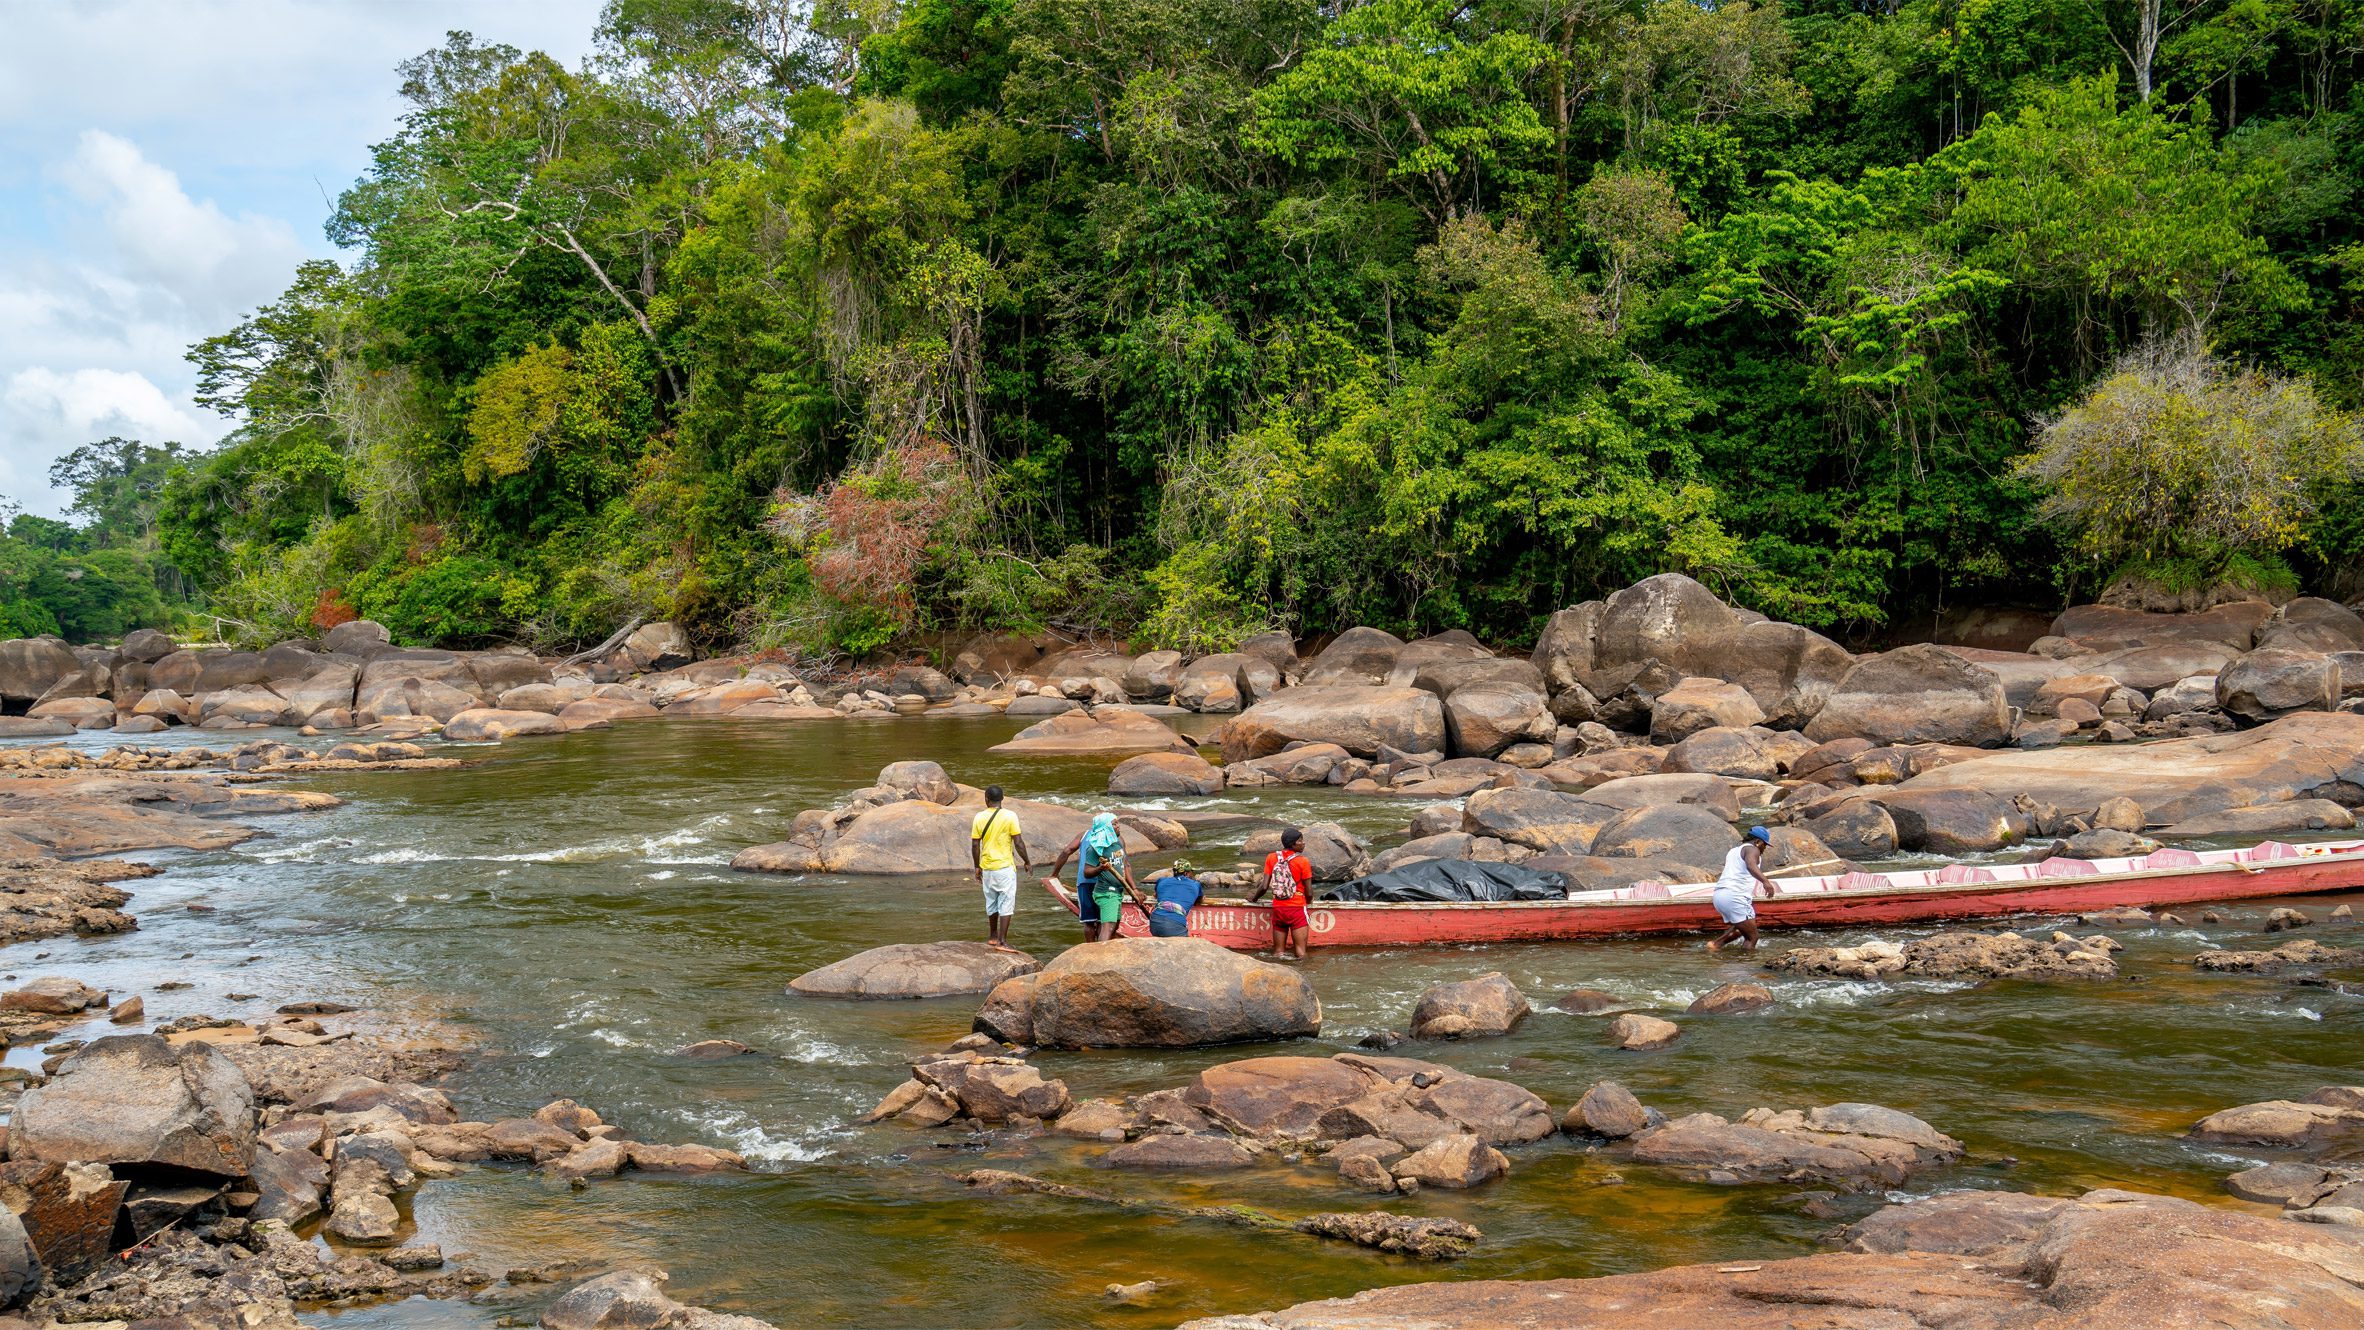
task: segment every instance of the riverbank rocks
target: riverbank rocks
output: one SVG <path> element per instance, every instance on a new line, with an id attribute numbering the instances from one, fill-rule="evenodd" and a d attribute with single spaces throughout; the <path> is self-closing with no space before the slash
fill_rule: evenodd
<path id="1" fill-rule="evenodd" d="M 1412 1037 L 1425 1040 L 1497 1037 L 1511 1033 L 1529 1016 L 1531 1009 L 1527 999 L 1503 974 L 1495 972 L 1467 981 L 1433 986 L 1421 995 L 1411 1016 Z"/>
<path id="2" fill-rule="evenodd" d="M 1276 691 L 1225 723 L 1218 737 L 1224 761 L 1229 764 L 1277 753 L 1292 742 L 1335 743 L 1357 757 L 1375 758 L 1382 747 L 1413 753 L 1443 749 L 1447 741 L 1443 704 L 1433 693 L 1413 687 L 1299 686 Z M 1320 672 L 1320 656 L 1308 679 Z"/>
<path id="3" fill-rule="evenodd" d="M 201 1044 L 175 1046 L 153 1034 L 126 1034 L 95 1039 L 65 1060 L 49 1083 L 24 1093 L 11 1120 L 8 1148 L 11 1159 L 106 1165 L 118 1169 L 164 1169 L 223 1178 L 245 1177 L 254 1148 L 254 1100 L 246 1077 L 221 1054 Z"/>
<path id="4" fill-rule="evenodd" d="M 1636 1162 L 1696 1170 L 1703 1181 L 1756 1182 L 1779 1180 L 1899 1185 L 1918 1173 L 1959 1160 L 1964 1147 L 1917 1117 L 1873 1104 L 1844 1103 L 1801 1111 L 1752 1110 L 1735 1122 L 1711 1113 L 1692 1114 L 1642 1132 L 1632 1138 L 1632 1157 Z"/>
<path id="5" fill-rule="evenodd" d="M 2018 843 L 2027 836 L 2027 820 L 2005 799 L 1978 789 L 1925 789 L 1906 786 L 1875 790 L 1869 797 L 1886 811 L 1896 833 L 1897 844 L 1905 849 L 1952 856 L 1995 850 Z"/>
<path id="6" fill-rule="evenodd" d="M 1653 702 L 1650 726 L 1651 742 L 1661 745 L 1678 745 L 1701 732 L 1712 729 L 1736 729 L 1758 725 L 1767 717 L 1752 695 L 1739 685 L 1712 679 L 1685 677 L 1673 688 L 1657 695 Z"/>
<path id="7" fill-rule="evenodd" d="M 1923 977 L 1989 979 L 2116 978 L 2117 965 L 2110 953 L 2118 945 L 2102 934 L 2080 940 L 2063 935 L 2043 942 L 2012 932 L 1993 933 L 1946 932 L 1900 944 L 1876 941 L 1853 947 L 1798 947 L 1765 960 L 1766 969 L 1787 973 L 1866 979 L 1902 973 Z"/>
<path id="8" fill-rule="evenodd" d="M 1602 827 L 1624 811 L 1574 795 L 1528 788 L 1483 789 L 1469 797 L 1461 812 L 1461 830 L 1474 837 L 1491 838 L 1539 853 L 1588 854 Z"/>
<path id="9" fill-rule="evenodd" d="M 788 984 L 789 991 L 807 996 L 873 999 L 913 999 L 988 993 L 1006 979 L 1042 968 L 1032 956 L 998 949 L 978 941 L 946 941 L 929 943 L 893 944 L 871 949 L 796 977 Z"/>
<path id="10" fill-rule="evenodd" d="M 1151 753 L 1128 758 L 1114 769 L 1109 779 L 1109 792 L 1123 796 L 1211 795 L 1223 791 L 1226 783 L 1225 772 L 1192 752 L 1188 754 L 1172 753 Z"/>
<path id="11" fill-rule="evenodd" d="M 1196 757 L 1197 747 L 1155 718 L 1128 707 L 1104 705 L 1088 711 L 1070 711 L 1044 719 L 988 751 L 999 753 L 1050 755 L 1077 755 L 1127 753 L 1168 753 Z"/>
<path id="12" fill-rule="evenodd" d="M 1885 745 L 1934 742 L 1975 746 L 1998 746 L 2010 738 L 2010 714 L 1999 677 L 1938 646 L 1920 645 L 1901 648 L 1859 661 L 1838 682 L 1805 731 L 1818 744 L 1849 736 Z"/>
<path id="13" fill-rule="evenodd" d="M 444 738 L 457 741 L 503 741 L 512 737 L 569 733 L 569 726 L 555 714 L 537 711 L 476 708 L 457 713 L 444 725 Z"/>
<path id="14" fill-rule="evenodd" d="M 2341 670 L 2336 658 L 2318 652 L 2268 648 L 2248 652 L 2222 668 L 2217 674 L 2216 697 L 2218 706 L 2231 715 L 2255 722 L 2302 710 L 2329 711 L 2337 706 L 2342 695 Z"/>
<path id="15" fill-rule="evenodd" d="M 1247 957 L 1200 939 L 1122 938 L 1072 947 L 1044 966 L 1029 998 L 1029 1026 L 1035 1042 L 1048 1047 L 1181 1047 L 1317 1035 L 1321 1024 L 1321 1008 L 1310 984 L 1293 969 Z"/>
<path id="16" fill-rule="evenodd" d="M 2008 800 L 2021 796 L 2063 810 L 2091 810 L 2112 796 L 2138 803 L 2150 824 L 2166 826 L 2207 814 L 2305 798 L 2337 799 L 2344 793 L 2364 787 L 2364 715 L 2308 711 L 2285 716 L 2253 730 L 2132 745 L 2003 752 L 1951 763 L 1911 776 L 1897 790 L 1966 789 Z"/>

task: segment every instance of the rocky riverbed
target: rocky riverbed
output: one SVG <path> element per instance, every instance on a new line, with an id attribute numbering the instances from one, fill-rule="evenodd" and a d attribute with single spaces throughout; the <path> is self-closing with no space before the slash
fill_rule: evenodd
<path id="1" fill-rule="evenodd" d="M 2348 824 L 2362 717 L 2169 681 L 2050 684 L 2106 662 L 2165 673 L 2191 663 L 2141 636 L 2232 632 L 2226 615 L 2076 628 L 2008 660 L 1951 649 L 1967 688 L 1922 649 L 1845 659 L 1661 579 L 1556 626 L 1550 653 L 1512 660 L 1456 638 L 1252 644 L 1230 661 L 979 645 L 942 671 L 843 677 L 782 660 L 677 661 L 661 653 L 568 664 L 501 653 L 409 653 L 355 632 L 278 654 L 198 652 L 186 709 L 124 707 L 142 660 L 74 660 L 120 730 L 41 734 L 0 752 L 0 797 L 19 908 L 0 988 L 64 1010 L 0 1009 L 13 1085 L 46 1094 L 109 1036 L 131 1033 L 227 1059 L 254 1097 L 249 1186 L 220 1186 L 98 1286 L 35 1305 L 114 1317 L 244 1297 L 255 1325 L 333 1305 L 338 1326 L 598 1322 L 611 1311 L 681 1324 L 938 1324 L 950 1298 L 978 1325 L 1166 1325 L 1436 1277 L 1488 1281 L 1826 1261 L 1862 1305 L 1885 1307 L 1879 1248 L 1812 1257 L 1842 1225 L 1879 1227 L 1883 1193 L 2022 1195 L 1960 1221 L 1982 1233 L 2154 1201 L 2074 1198 L 2107 1183 L 2179 1198 L 2215 1216 L 2337 1231 L 2350 1164 L 2336 1146 L 2193 1128 L 2236 1105 L 2344 1124 L 2364 936 L 2327 901 L 2264 902 L 2157 915 L 1776 939 L 1761 958 L 1707 958 L 1682 941 L 1323 956 L 1299 967 L 1184 966 L 1180 953 L 1067 952 L 1071 932 L 1030 887 L 1013 963 L 937 947 L 978 928 L 961 835 L 984 783 L 1008 784 L 1044 842 L 1113 804 L 1144 863 L 1178 852 L 1228 866 L 1283 822 L 1313 826 L 1325 877 L 1436 854 L 1525 860 L 1589 885 L 1696 875 L 1749 819 L 1771 821 L 1791 872 L 1930 854 L 2140 853 L 2134 842 L 2335 835 Z M 2204 651 L 2216 672 L 2324 635 L 2303 604 Z M 1668 1308 L 1738 1275 L 1674 1271 L 1643 1285 Z M 255 1158 L 299 1209 L 309 1180 L 316 1214 L 258 1219 Z M 143 1223 L 185 1200 L 132 1191 L 170 1180 L 124 1160 L 125 1194 Z M 1832 735 L 1816 673 L 1882 732 Z M 46 731 L 107 716 L 10 694 Z M 1640 641 L 1675 681 L 1610 685 Z M 2010 1237 L 2065 1251 L 2084 1238 L 2048 1227 Z M 1552 725 L 1519 720 L 1532 669 Z M 1987 728 L 1984 672 L 2004 694 L 2005 730 Z M 1997 1246 L 1973 1254 L 1993 1281 L 2018 1271 Z M 914 948 L 890 963 L 847 960 L 883 943 Z"/>

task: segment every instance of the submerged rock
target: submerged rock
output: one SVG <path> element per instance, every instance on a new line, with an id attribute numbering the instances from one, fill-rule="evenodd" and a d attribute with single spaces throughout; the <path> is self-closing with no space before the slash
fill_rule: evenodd
<path id="1" fill-rule="evenodd" d="M 1916 1173 L 1960 1159 L 1964 1147 L 1914 1116 L 1874 1105 L 1846 1103 L 1803 1111 L 1753 1110 L 1736 1122 L 1708 1113 L 1691 1114 L 1633 1137 L 1633 1158 L 1638 1162 L 1705 1169 L 1710 1181 L 1758 1181 L 1807 1178 L 1900 1184 Z"/>
<path id="2" fill-rule="evenodd" d="M 1040 963 L 1026 954 L 1000 950 L 978 941 L 891 944 L 865 951 L 796 977 L 787 985 L 790 991 L 808 996 L 878 999 L 914 999 L 989 992 L 1006 979 L 1041 969 Z"/>
<path id="3" fill-rule="evenodd" d="M 1796 947 L 1765 960 L 1766 968 L 1782 972 L 1866 979 L 1901 973 L 1927 977 L 2041 979 L 2072 978 L 2115 978 L 2118 968 L 2109 951 L 2116 945 L 2103 936 L 2042 942 L 2009 932 L 1993 934 L 1949 932 L 1900 944 L 1876 941 L 1853 947 Z"/>

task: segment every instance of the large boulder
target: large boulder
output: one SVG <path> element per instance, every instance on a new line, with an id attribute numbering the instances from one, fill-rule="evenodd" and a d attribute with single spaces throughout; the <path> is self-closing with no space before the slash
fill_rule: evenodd
<path id="1" fill-rule="evenodd" d="M 366 619 L 357 619 L 332 627 L 324 634 L 323 645 L 328 652 L 365 659 L 391 646 L 390 633 L 381 623 Z"/>
<path id="2" fill-rule="evenodd" d="M 2203 676 L 2213 677 L 2243 653 L 2216 642 L 2191 642 L 2125 648 L 2096 656 L 2081 656 L 2069 662 L 2076 670 L 2108 675 L 2126 687 L 2150 694 L 2186 679 Z"/>
<path id="3" fill-rule="evenodd" d="M 1963 1145 L 1908 1114 L 1870 1104 L 1838 1104 L 1800 1112 L 1751 1111 L 1736 1122 L 1709 1113 L 1691 1114 L 1633 1137 L 1633 1158 L 1638 1162 L 1705 1170 L 1714 1181 L 1822 1180 L 1900 1185 L 1915 1174 L 1959 1159 Z"/>
<path id="4" fill-rule="evenodd" d="M 500 741 L 519 736 L 562 734 L 567 732 L 567 725 L 554 714 L 535 711 L 518 711 L 479 707 L 456 713 L 446 724 L 443 734 L 446 739 L 457 741 Z"/>
<path id="5" fill-rule="evenodd" d="M 2226 603 L 2194 613 L 2156 613 L 2110 605 L 2076 606 L 2062 612 L 2052 623 L 2052 636 L 2073 641 L 2089 650 L 2110 651 L 2124 648 L 2189 643 L 2217 643 L 2242 652 L 2254 646 L 2256 633 L 2271 616 L 2274 607 L 2260 600 Z"/>
<path id="6" fill-rule="evenodd" d="M 176 1047 L 156 1035 L 132 1034 L 97 1038 L 67 1059 L 49 1083 L 24 1093 L 11 1122 L 7 1148 L 12 1159 L 106 1164 L 118 1172 L 143 1169 L 226 1178 L 245 1177 L 255 1145 L 255 1107 L 247 1078 L 224 1055 L 200 1043 Z"/>
<path id="7" fill-rule="evenodd" d="M 1309 1137 L 1321 1134 L 1324 1117 L 1365 1098 L 1383 1083 L 1380 1078 L 1351 1059 L 1313 1056 L 1268 1056 L 1229 1062 L 1202 1070 L 1181 1093 L 1182 1101 L 1236 1134 L 1253 1137 Z"/>
<path id="8" fill-rule="evenodd" d="M 974 816 L 983 809 L 982 795 L 972 791 L 950 806 L 915 797 L 879 805 L 827 812 L 817 810 L 798 815 L 789 840 L 742 850 L 731 866 L 742 871 L 866 874 L 964 873 L 971 871 L 970 833 Z M 1045 865 L 1089 825 L 1089 814 L 1062 805 L 1014 799 L 1005 804 L 1020 820 L 1031 861 Z M 1137 855 L 1161 848 L 1151 836 L 1136 826 L 1119 823 L 1126 851 Z"/>
<path id="9" fill-rule="evenodd" d="M 1775 780 L 1781 773 L 1786 756 L 1796 755 L 1771 731 L 1755 725 L 1743 726 L 1715 726 L 1695 731 L 1672 746 L 1663 759 L 1662 770 L 1669 773 L 1698 773 L 1764 781 Z M 1784 736 L 1802 744 L 1794 734 Z"/>
<path id="10" fill-rule="evenodd" d="M 119 652 L 124 660 L 144 663 L 153 662 L 179 648 L 170 634 L 154 628 L 134 629 L 123 637 Z"/>
<path id="11" fill-rule="evenodd" d="M 1301 683 L 1307 686 L 1345 685 L 1378 686 L 1386 682 L 1405 643 L 1394 635 L 1369 627 L 1354 627 L 1339 635 L 1306 663 Z"/>
<path id="12" fill-rule="evenodd" d="M 28 638 L 0 641 L 0 699 L 28 704 L 40 698 L 61 679 L 80 671 L 81 663 L 63 643 L 51 638 Z"/>
<path id="13" fill-rule="evenodd" d="M 2026 819 L 2001 797 L 1984 791 L 1960 789 L 1925 789 L 1903 786 L 1877 790 L 1871 797 L 1890 815 L 1900 847 L 1945 855 L 1956 855 L 2000 849 L 2018 842 L 2027 834 Z"/>
<path id="14" fill-rule="evenodd" d="M 2168 825 L 2212 813 L 2299 798 L 2339 798 L 2364 785 L 2364 716 L 2306 711 L 2290 715 L 2251 730 L 2143 744 L 2003 752 L 1937 767 L 1913 776 L 1897 790 L 1974 789 L 2008 800 L 2021 795 L 2063 810 L 2092 810 L 2107 798 L 2121 796 L 2138 803 L 2152 824 Z"/>
<path id="15" fill-rule="evenodd" d="M 1688 805 L 1702 808 L 1726 821 L 1736 821 L 1741 810 L 1731 784 L 1716 776 L 1701 773 L 1668 771 L 1653 774 L 1622 777 L 1593 786 L 1581 795 L 1586 801 L 1619 810 L 1665 805 Z"/>
<path id="16" fill-rule="evenodd" d="M 1469 796 L 1462 813 L 1464 831 L 1474 837 L 1488 837 L 1543 853 L 1579 855 L 1589 854 L 1601 828 L 1622 811 L 1572 794 L 1513 787 L 1480 790 Z"/>
<path id="17" fill-rule="evenodd" d="M 2010 738 L 2010 713 L 1999 677 L 1940 647 L 1922 643 L 1869 657 L 1854 665 L 1840 681 L 1804 732 L 1818 744 L 1845 737 L 1862 737 L 1878 744 L 1943 743 L 1983 746 L 1999 745 Z"/>
<path id="18" fill-rule="evenodd" d="M 1224 783 L 1233 788 L 1249 788 L 1273 785 L 1316 785 L 1325 783 L 1340 763 L 1352 760 L 1352 755 L 1344 748 L 1328 742 L 1293 746 L 1265 757 L 1236 762 L 1223 769 Z"/>
<path id="19" fill-rule="evenodd" d="M 1591 848 L 1591 854 L 1605 858 L 1636 857 L 1662 857 L 1712 870 L 1721 865 L 1728 851 L 1739 843 L 1739 837 L 1730 824 L 1713 812 L 1691 805 L 1654 805 L 1626 810 L 1603 825 Z"/>
<path id="20" fill-rule="evenodd" d="M 1593 669 L 1606 670 L 1656 661 L 1683 674 L 1715 678 L 1731 641 L 1747 623 L 1711 591 L 1686 575 L 1667 573 L 1647 578 L 1608 597 L 1592 633 Z"/>
<path id="21" fill-rule="evenodd" d="M 1894 854 L 1900 845 L 1899 828 L 1886 808 L 1870 798 L 1846 799 L 1807 821 L 1802 828 L 1822 841 L 1837 855 L 1850 860 L 1884 859 Z"/>
<path id="22" fill-rule="evenodd" d="M 1183 659 L 1181 653 L 1169 650 L 1149 651 L 1135 657 L 1120 680 L 1129 697 L 1143 701 L 1162 701 L 1170 697 L 1183 674 Z"/>
<path id="23" fill-rule="evenodd" d="M 974 941 L 941 942 L 893 944 L 867 950 L 796 977 L 788 984 L 789 991 L 808 996 L 878 999 L 915 999 L 990 992 L 1006 979 L 1041 968 L 1032 957 Z"/>
<path id="24" fill-rule="evenodd" d="M 1555 695 L 1580 686 L 1582 679 L 1594 669 L 1592 640 L 1604 607 L 1602 601 L 1588 601 L 1573 607 L 1555 612 L 1547 622 L 1529 659 L 1542 676 L 1546 690 Z"/>
<path id="25" fill-rule="evenodd" d="M 1325 821 L 1302 824 L 1302 851 L 1310 865 L 1316 882 L 1346 882 L 1370 871 L 1371 861 L 1367 845 L 1358 837 L 1338 823 Z M 1250 860 L 1259 861 L 1280 848 L 1282 832 L 1268 828 L 1257 833 L 1246 842 L 1243 850 Z"/>
<path id="26" fill-rule="evenodd" d="M 2276 648 L 2324 654 L 2364 649 L 2364 617 L 2338 602 L 2316 597 L 2298 597 L 2278 607 L 2257 633 L 2256 646 L 2260 649 Z"/>
<path id="27" fill-rule="evenodd" d="M 1037 1043 L 1053 1047 L 1182 1047 L 1318 1035 L 1322 1010 L 1311 986 L 1297 970 L 1244 956 L 1200 939 L 1121 938 L 1072 947 L 1043 968 L 1032 997 L 1031 1024 Z"/>
<path id="28" fill-rule="evenodd" d="M 1225 787 L 1225 772 L 1197 755 L 1159 752 L 1129 757 L 1112 771 L 1109 782 L 1110 793 L 1127 796 L 1206 795 L 1218 793 Z"/>
<path id="29" fill-rule="evenodd" d="M 617 651 L 628 668 L 643 672 L 655 672 L 673 669 L 689 664 L 694 657 L 694 650 L 686 630 L 668 620 L 644 625 L 633 632 Z"/>
<path id="30" fill-rule="evenodd" d="M 1526 997 L 1501 973 L 1495 972 L 1470 980 L 1433 986 L 1422 994 L 1411 1016 L 1412 1036 L 1421 1039 L 1449 1039 L 1495 1037 L 1510 1034 L 1532 1011 Z"/>
<path id="31" fill-rule="evenodd" d="M 1711 679 L 1686 677 L 1675 687 L 1659 694 L 1653 702 L 1650 733 L 1653 744 L 1675 745 L 1706 729 L 1756 726 L 1767 718 L 1753 696 L 1739 685 Z"/>
<path id="32" fill-rule="evenodd" d="M 2228 714 L 2257 722 L 2299 710 L 2329 711 L 2337 706 L 2343 693 L 2339 663 L 2328 654 L 2265 647 L 2242 656 L 2218 672 L 2216 693 L 2218 705 Z"/>
<path id="33" fill-rule="evenodd" d="M 1225 723 L 1218 738 L 1226 764 L 1276 753 L 1292 742 L 1335 743 L 1357 756 L 1374 758 L 1382 746 L 1409 753 L 1443 750 L 1447 740 L 1443 705 L 1434 694 L 1421 689 L 1348 686 L 1302 686 L 1281 689 Z"/>
<path id="34" fill-rule="evenodd" d="M 1462 756 L 1492 757 L 1513 744 L 1524 742 L 1549 742 L 1558 727 L 1542 689 L 1521 681 L 1491 681 L 1466 684 L 1451 691 L 1443 700 L 1447 733 L 1453 752 Z M 1507 662 L 1524 668 L 1524 662 Z"/>
<path id="35" fill-rule="evenodd" d="M 988 751 L 1006 753 L 1069 755 L 1116 753 L 1168 753 L 1196 756 L 1197 747 L 1155 718 L 1123 706 L 1100 706 L 1088 712 L 1074 711 L 1046 718 Z"/>
<path id="36" fill-rule="evenodd" d="M 1715 675 L 1747 689 L 1765 715 L 1762 724 L 1788 730 L 1804 726 L 1821 711 L 1834 689 L 1851 669 L 1855 658 L 1837 643 L 1800 625 L 1768 621 L 1744 625 L 1733 638 L 1730 649 L 1714 653 Z"/>

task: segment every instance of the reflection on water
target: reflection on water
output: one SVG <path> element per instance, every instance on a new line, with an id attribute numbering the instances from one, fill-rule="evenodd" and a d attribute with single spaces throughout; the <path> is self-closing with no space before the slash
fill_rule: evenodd
<path id="1" fill-rule="evenodd" d="M 795 879 L 731 874 L 733 852 L 783 835 L 794 813 L 866 784 L 886 761 L 932 756 L 962 781 L 1089 806 L 1113 760 L 1051 760 L 986 754 L 1016 723 L 930 719 L 812 724 L 657 723 L 465 751 L 483 762 L 457 772 L 342 775 L 314 783 L 349 799 L 344 809 L 272 823 L 274 835 L 225 852 L 169 856 L 172 873 L 132 885 L 142 930 L 119 938 L 25 944 L 0 955 L 9 973 L 65 973 L 147 997 L 150 1016 L 258 1014 L 299 996 L 447 1012 L 471 1027 L 487 1051 L 450 1086 L 472 1117 L 525 1112 L 556 1096 L 577 1097 L 641 1138 L 727 1144 L 765 1170 L 750 1177 L 605 1181 L 580 1190 L 495 1167 L 424 1187 L 414 1203 L 421 1236 L 493 1270 L 581 1254 L 669 1269 L 676 1296 L 799 1326 L 1154 1326 L 1428 1277 L 1572 1276 L 1812 1251 L 1834 1223 L 1806 1215 L 1791 1189 L 1694 1187 L 1557 1142 L 1513 1151 L 1513 1177 L 1476 1194 L 1425 1194 L 1390 1207 L 1469 1219 L 1487 1237 L 1454 1267 L 1422 1266 L 1341 1247 L 1034 1197 L 967 1198 L 955 1174 L 980 1165 L 1021 1168 L 1122 1193 L 1198 1203 L 1246 1202 L 1289 1214 L 1371 1205 L 1316 1166 L 1284 1164 L 1199 1181 L 1094 1172 L 1095 1146 L 850 1125 L 906 1073 L 905 1059 L 964 1034 L 974 1002 L 836 1003 L 787 997 L 787 978 L 864 947 L 977 933 L 978 898 L 968 880 Z M 1867 1100 L 1914 1111 L 1970 1144 L 1966 1165 L 1920 1184 L 2062 1191 L 2109 1183 L 2217 1199 L 2234 1158 L 2177 1139 L 2192 1120 L 2219 1107 L 2352 1079 L 2364 999 L 2267 978 L 2198 976 L 2180 961 L 2206 940 L 2247 935 L 2270 905 L 2231 906 L 2226 926 L 2120 930 L 2127 981 L 2096 986 L 1775 980 L 1780 1006 L 1757 1017 L 1686 1020 L 1683 1040 L 1663 1054 L 1623 1055 L 1601 1045 L 1601 1019 L 1542 1011 L 1507 1040 L 1402 1050 L 1529 1085 L 1561 1111 L 1595 1079 L 1613 1076 L 1668 1113 Z M 1330 1018 L 1324 1050 L 1404 1021 L 1424 986 L 1499 968 L 1538 1001 L 1582 985 L 1672 1012 L 1721 981 L 1757 976 L 1745 959 L 1707 956 L 1694 938 L 1601 943 L 1316 954 L 1306 967 Z M 1208 1063 L 1272 1048 L 1039 1055 L 1082 1098 L 1171 1086 Z M 1412 806 L 1315 790 L 1270 789 L 1162 805 L 1235 809 L 1277 819 L 1333 817 L 1367 835 L 1400 835 Z M 332 1317 L 339 1329 L 491 1323 L 500 1311 L 410 1302 Z M 1072 936 L 1046 895 L 1028 889 L 1013 940 L 1047 957 Z M 670 1050 L 707 1037 L 739 1039 L 766 1055 L 719 1063 L 679 1060 Z M 1149 1308 L 1109 1307 L 1103 1287 L 1155 1277 L 1174 1286 Z M 1236 848 L 1251 826 L 1210 834 Z"/>

